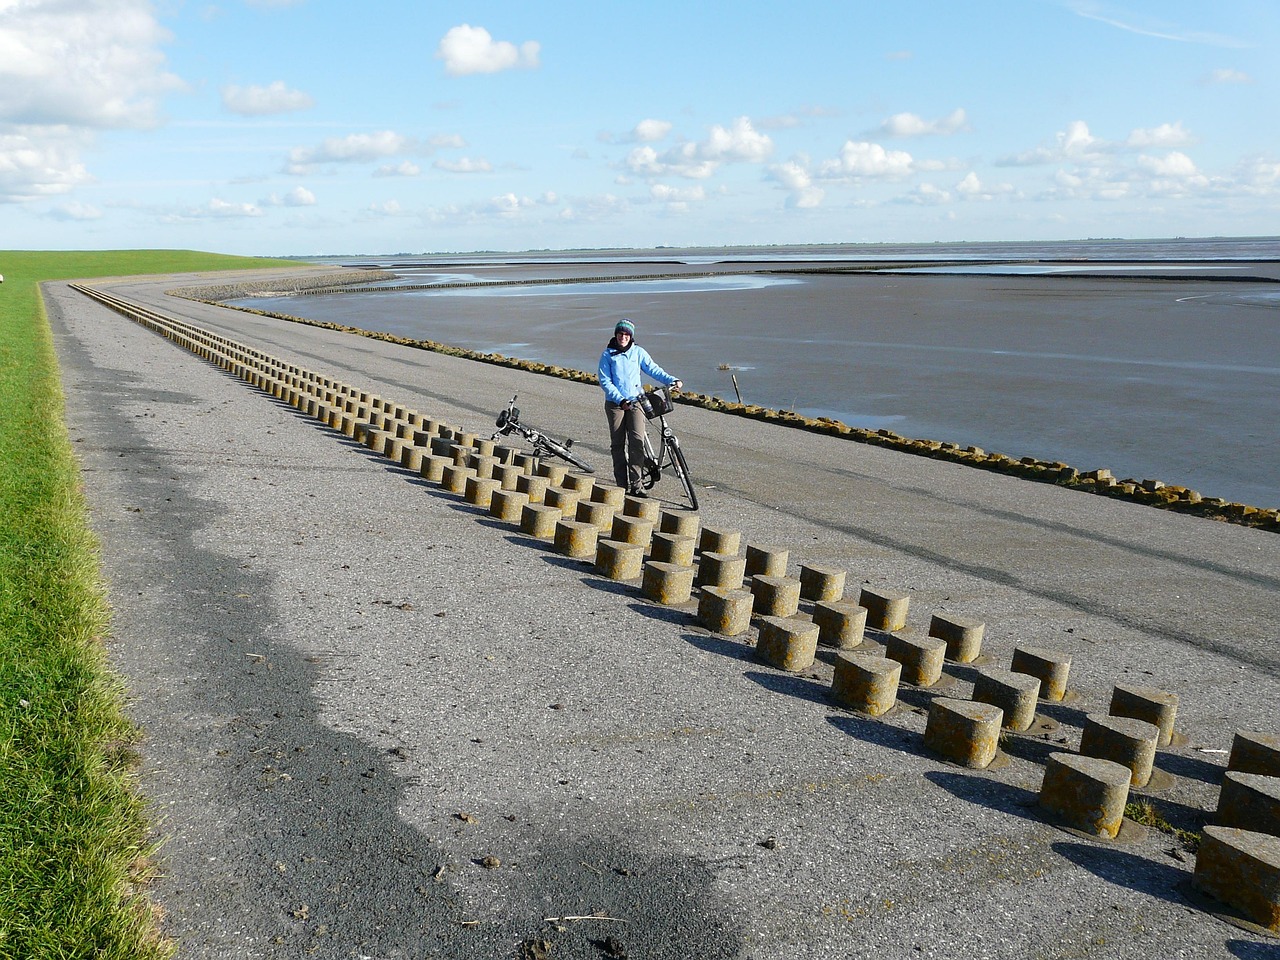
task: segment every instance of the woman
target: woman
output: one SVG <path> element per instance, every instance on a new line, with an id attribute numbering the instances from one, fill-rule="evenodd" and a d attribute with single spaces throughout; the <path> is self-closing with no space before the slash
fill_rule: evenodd
<path id="1" fill-rule="evenodd" d="M 632 403 L 642 392 L 642 373 L 663 384 L 681 389 L 682 381 L 668 374 L 654 362 L 646 350 L 635 343 L 635 324 L 626 318 L 618 321 L 611 340 L 601 356 L 598 369 L 598 378 L 605 395 L 605 407 L 610 433 L 615 482 L 634 496 L 646 497 L 642 483 L 644 456 L 641 436 L 644 429 L 644 415 L 638 404 Z"/>

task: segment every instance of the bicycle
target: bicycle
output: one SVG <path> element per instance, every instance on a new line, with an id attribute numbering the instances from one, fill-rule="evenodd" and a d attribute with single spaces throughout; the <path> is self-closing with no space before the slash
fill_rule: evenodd
<path id="1" fill-rule="evenodd" d="M 661 387 L 641 395 L 632 402 L 638 404 L 647 420 L 657 420 L 660 426 L 660 453 L 655 454 L 646 429 L 641 430 L 645 461 L 641 481 L 645 490 L 650 489 L 659 481 L 663 469 L 670 468 L 680 481 L 692 510 L 698 510 L 698 500 L 689 469 L 678 438 L 666 421 L 666 415 L 673 411 L 669 387 Z"/>
<path id="2" fill-rule="evenodd" d="M 496 422 L 498 429 L 492 436 L 491 440 L 496 440 L 503 436 L 516 433 L 525 439 L 532 447 L 535 455 L 542 457 L 552 456 L 561 458 L 588 473 L 594 473 L 596 469 L 569 451 L 574 441 L 568 438 L 561 443 L 520 421 L 520 411 L 515 405 L 517 397 L 513 397 L 507 408 L 499 413 Z"/>

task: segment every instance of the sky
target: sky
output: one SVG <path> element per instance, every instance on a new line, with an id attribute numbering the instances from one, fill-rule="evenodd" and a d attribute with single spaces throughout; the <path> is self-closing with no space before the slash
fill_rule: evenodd
<path id="1" fill-rule="evenodd" d="M 673 246 L 1251 236 L 1280 234 L 1280 9 L 1276 0 L 844 0 L 817 0 L 452 2 L 421 0 L 0 0 L 0 249 L 181 248 L 239 254 L 301 256 Z"/>

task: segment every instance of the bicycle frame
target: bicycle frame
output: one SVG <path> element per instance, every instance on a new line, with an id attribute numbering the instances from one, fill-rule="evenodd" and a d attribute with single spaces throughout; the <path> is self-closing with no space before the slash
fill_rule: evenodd
<path id="1" fill-rule="evenodd" d="M 514 405 L 517 398 L 514 395 L 507 408 L 500 412 L 496 421 L 497 429 L 490 439 L 496 440 L 500 437 L 514 433 L 520 434 L 532 447 L 535 455 L 542 457 L 558 457 L 589 473 L 594 473 L 596 469 L 569 451 L 573 443 L 573 439 L 567 439 L 562 443 L 521 422 L 519 409 Z"/>

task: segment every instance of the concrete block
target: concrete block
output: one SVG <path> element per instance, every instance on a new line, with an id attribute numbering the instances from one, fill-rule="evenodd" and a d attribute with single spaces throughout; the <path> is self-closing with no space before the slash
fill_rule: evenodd
<path id="1" fill-rule="evenodd" d="M 699 537 L 697 552 L 702 553 L 712 552 L 721 554 L 734 555 L 738 553 L 741 537 L 740 531 L 723 528 L 702 527 Z"/>
<path id="2" fill-rule="evenodd" d="M 1225 775 L 1219 797 L 1217 810 L 1212 821 L 1221 826 L 1235 827 L 1280 837 L 1280 778 L 1229 770 Z"/>
<path id="3" fill-rule="evenodd" d="M 512 459 L 512 464 L 530 475 L 535 475 L 542 476 L 550 481 L 551 477 L 541 474 L 539 471 L 540 462 L 538 457 L 532 454 L 517 452 Z"/>
<path id="4" fill-rule="evenodd" d="M 753 598 L 749 591 L 738 589 L 730 589 L 713 586 L 702 587 L 697 615 L 699 623 L 708 630 L 724 636 L 735 636 L 743 633 L 749 630 Z"/>
<path id="5" fill-rule="evenodd" d="M 1167 746 L 1172 742 L 1179 699 L 1175 694 L 1149 687 L 1122 685 L 1118 684 L 1114 687 L 1109 709 L 1109 713 L 1114 716 L 1129 717 L 1156 725 L 1160 732 L 1158 746 Z"/>
<path id="6" fill-rule="evenodd" d="M 799 571 L 799 579 L 801 586 L 801 598 L 812 601 L 838 601 L 843 598 L 846 578 L 846 571 L 842 569 L 812 565 L 801 565 Z"/>
<path id="7" fill-rule="evenodd" d="M 1233 771 L 1261 774 L 1267 776 L 1280 776 L 1280 736 L 1270 735 L 1258 732 L 1241 730 L 1237 732 L 1234 737 L 1228 762 L 1227 769 Z"/>
<path id="8" fill-rule="evenodd" d="M 435 483 L 442 483 L 444 470 L 452 463 L 441 456 L 429 455 L 424 455 L 419 470 L 420 477 Z"/>
<path id="9" fill-rule="evenodd" d="M 584 474 L 567 472 L 560 485 L 567 489 L 579 492 L 582 500 L 589 499 L 595 484 L 595 479 Z"/>
<path id="10" fill-rule="evenodd" d="M 759 621 L 759 630 L 756 648 L 756 655 L 758 659 L 780 670 L 788 672 L 800 672 L 813 666 L 816 652 L 818 629 L 810 620 L 788 617 L 762 616 Z"/>
<path id="11" fill-rule="evenodd" d="M 982 621 L 950 614 L 934 613 L 930 619 L 929 635 L 943 640 L 946 644 L 947 649 L 946 658 L 954 662 L 963 663 L 973 662 L 980 655 L 985 626 Z"/>
<path id="12" fill-rule="evenodd" d="M 496 442 L 490 439 L 477 437 L 471 443 L 474 449 L 481 455 L 485 457 L 494 457 L 494 451 L 496 447 Z"/>
<path id="13" fill-rule="evenodd" d="M 863 641 L 867 613 L 866 609 L 855 603 L 840 601 L 819 601 L 814 606 L 812 616 L 813 620 L 819 627 L 819 643 L 839 649 L 849 649 L 858 647 Z"/>
<path id="14" fill-rule="evenodd" d="M 499 461 L 492 474 L 494 478 L 498 480 L 502 490 L 517 492 L 518 480 L 525 475 L 517 468 L 511 465 L 503 464 Z"/>
<path id="15" fill-rule="evenodd" d="M 603 576 L 614 581 L 625 581 L 638 579 L 642 576 L 644 560 L 644 550 L 641 546 L 608 539 L 598 541 L 596 550 L 595 569 Z"/>
<path id="16" fill-rule="evenodd" d="M 1198 851 L 1193 881 L 1200 890 L 1238 911 L 1243 918 L 1276 934 L 1280 934 L 1280 837 L 1233 827 L 1209 825 L 1204 828 Z"/>
<path id="17" fill-rule="evenodd" d="M 616 509 L 614 505 L 608 503 L 585 500 L 579 500 L 576 509 L 576 519 L 582 522 L 591 523 L 601 530 L 611 530 Z"/>
<path id="18" fill-rule="evenodd" d="M 1023 731 L 1029 728 L 1034 721 L 1039 691 L 1039 679 L 999 668 L 986 668 L 978 671 L 974 684 L 972 700 L 1000 707 L 1003 712 L 1005 727 L 1016 731 Z"/>
<path id="19" fill-rule="evenodd" d="M 692 537 L 666 533 L 654 533 L 651 537 L 651 560 L 659 562 L 675 564 L 681 566 L 691 567 L 693 562 L 695 542 Z"/>
<path id="20" fill-rule="evenodd" d="M 1160 730 L 1155 725 L 1131 718 L 1095 714 L 1086 716 L 1079 751 L 1082 755 L 1101 758 L 1121 764 L 1131 771 L 1131 783 L 1135 786 L 1145 786 L 1150 780 Z"/>
<path id="21" fill-rule="evenodd" d="M 517 477 L 515 490 L 527 494 L 531 503 L 543 503 L 546 492 L 550 485 L 549 478 L 522 473 Z M 513 465 L 518 470 L 518 465 Z"/>
<path id="22" fill-rule="evenodd" d="M 625 516 L 644 519 L 650 521 L 656 527 L 660 519 L 661 507 L 661 502 L 648 498 L 625 496 L 624 501 L 623 512 Z"/>
<path id="23" fill-rule="evenodd" d="M 768 576 L 781 577 L 785 576 L 789 557 L 789 549 L 768 545 L 756 545 L 748 544 L 745 551 L 746 563 L 745 576 L 749 578 L 759 574 Z"/>
<path id="24" fill-rule="evenodd" d="M 936 638 L 918 635 L 909 629 L 890 635 L 887 640 L 885 656 L 903 664 L 901 681 L 915 686 L 932 687 L 941 677 L 945 653 L 945 642 Z"/>
<path id="25" fill-rule="evenodd" d="M 695 582 L 698 587 L 716 587 L 728 589 L 738 589 L 742 586 L 746 559 L 731 553 L 707 552 L 703 551 L 699 561 Z"/>
<path id="26" fill-rule="evenodd" d="M 644 564 L 642 584 L 643 594 L 661 605 L 677 605 L 687 602 L 691 599 L 694 573 L 693 567 L 651 560 Z"/>
<path id="27" fill-rule="evenodd" d="M 421 463 L 426 450 L 418 446 L 410 445 L 403 447 L 401 452 L 400 461 L 401 466 L 416 473 L 421 469 Z"/>
<path id="28" fill-rule="evenodd" d="M 858 602 L 868 610 L 867 625 L 875 629 L 888 632 L 899 630 L 906 626 L 910 598 L 909 594 L 882 590 L 874 590 L 865 587 L 861 590 Z"/>
<path id="29" fill-rule="evenodd" d="M 557 487 L 563 486 L 568 473 L 568 468 L 559 464 L 548 462 L 539 462 L 536 471 L 537 475 L 545 477 L 549 480 L 550 486 Z"/>
<path id="30" fill-rule="evenodd" d="M 519 523 L 522 517 L 524 507 L 528 505 L 528 495 L 512 490 L 507 490 L 499 487 L 492 492 L 489 507 L 490 515 L 505 522 Z M 494 479 L 495 484 L 501 482 Z"/>
<path id="31" fill-rule="evenodd" d="M 625 489 L 609 484 L 595 483 L 590 492 L 590 499 L 594 502 L 604 503 L 614 507 L 616 512 L 622 513 L 627 493 Z"/>
<path id="32" fill-rule="evenodd" d="M 892 709 L 896 702 L 901 669 L 901 663 L 886 658 L 846 653 L 840 653 L 836 659 L 831 692 L 832 699 L 841 706 L 874 716 L 880 716 Z"/>
<path id="33" fill-rule="evenodd" d="M 925 747 L 947 759 L 968 768 L 985 769 L 996 756 L 1003 723 L 1003 713 L 999 707 L 977 702 L 937 697 L 931 701 L 924 739 Z"/>
<path id="34" fill-rule="evenodd" d="M 556 552 L 574 558 L 585 559 L 595 557 L 599 528 L 593 524 L 571 520 L 562 519 L 556 523 L 553 542 Z"/>
<path id="35" fill-rule="evenodd" d="M 626 543 L 635 544 L 647 549 L 652 539 L 654 522 L 640 517 L 615 514 L 611 529 L 611 539 L 618 540 Z"/>
<path id="36" fill-rule="evenodd" d="M 799 611 L 800 581 L 792 578 L 758 575 L 751 577 L 750 588 L 754 598 L 755 613 L 762 616 L 787 617 L 793 616 Z"/>
<path id="37" fill-rule="evenodd" d="M 557 486 L 551 486 L 546 489 L 543 498 L 543 503 L 548 506 L 555 507 L 561 510 L 563 517 L 576 517 L 577 506 L 581 496 L 578 492 Z"/>
<path id="38" fill-rule="evenodd" d="M 690 537 L 696 540 L 700 526 L 700 518 L 698 514 L 686 511 L 663 510 L 660 514 L 658 532 Z"/>
<path id="39" fill-rule="evenodd" d="M 474 472 L 469 468 L 454 463 L 445 466 L 441 479 L 441 487 L 448 492 L 465 496 L 468 479 L 474 477 Z"/>
<path id="40" fill-rule="evenodd" d="M 538 539 L 550 540 L 554 538 L 556 527 L 562 518 L 561 512 L 558 508 L 546 506 L 541 504 L 526 504 L 521 510 L 520 527 L 523 533 Z"/>
<path id="41" fill-rule="evenodd" d="M 1040 681 L 1040 698 L 1052 702 L 1061 701 L 1066 693 L 1071 660 L 1070 655 L 1037 647 L 1017 646 L 1014 652 L 1010 669 L 1014 672 L 1026 674 L 1037 677 Z"/>
<path id="42" fill-rule="evenodd" d="M 1108 760 L 1066 753 L 1052 753 L 1049 758 L 1039 796 L 1040 806 L 1068 827 L 1102 838 L 1115 838 L 1120 830 L 1129 793 L 1131 776 L 1129 768 Z"/>
<path id="43" fill-rule="evenodd" d="M 477 452 L 472 452 L 467 456 L 466 465 L 476 471 L 476 476 L 482 478 L 491 478 L 499 463 L 495 457 L 481 454 Z"/>

